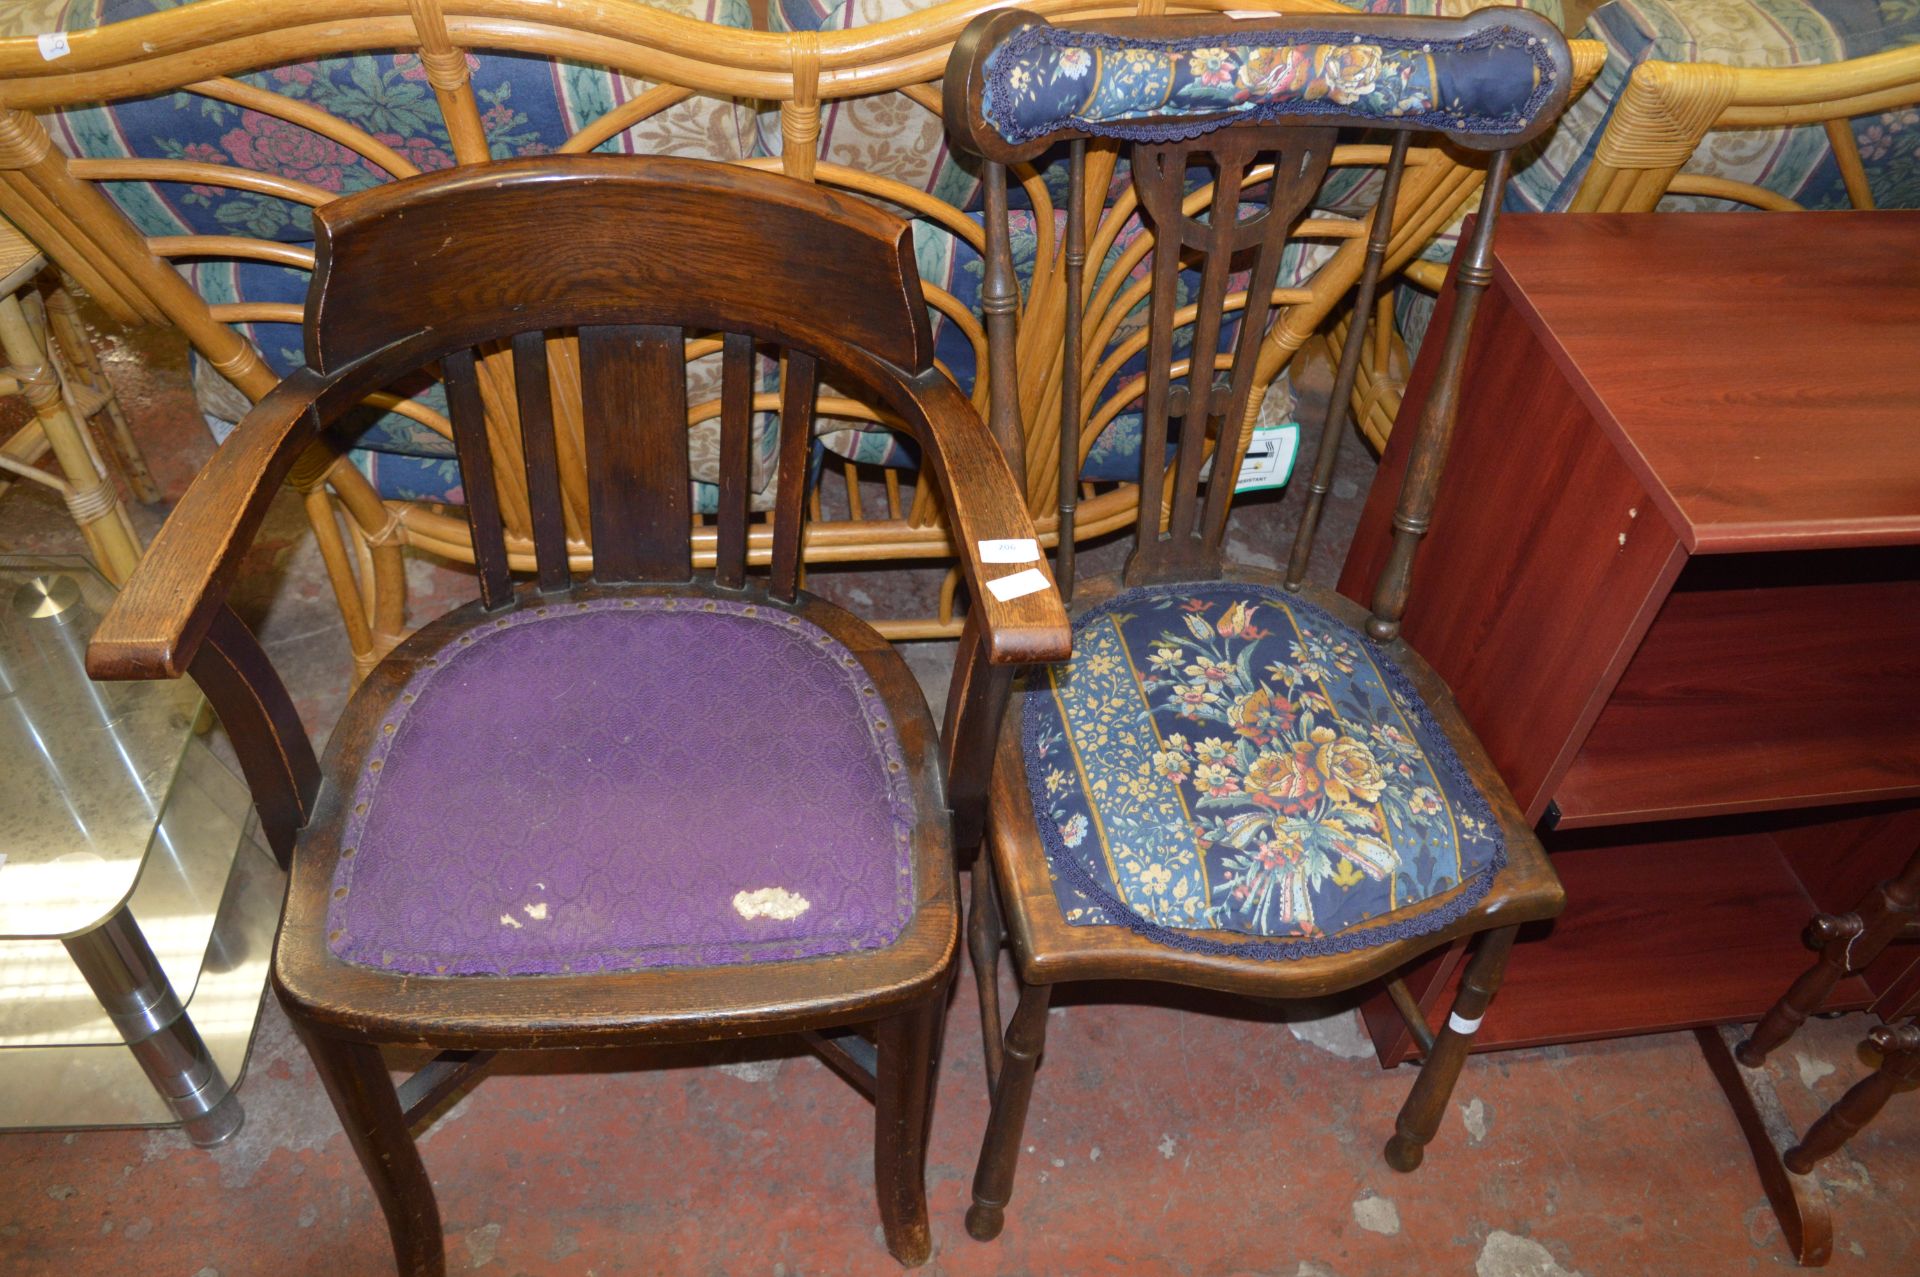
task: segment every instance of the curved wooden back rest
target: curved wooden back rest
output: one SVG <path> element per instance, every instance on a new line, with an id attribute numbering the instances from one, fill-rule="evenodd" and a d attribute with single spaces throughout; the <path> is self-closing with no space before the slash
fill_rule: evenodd
<path id="1" fill-rule="evenodd" d="M 996 361 L 1015 358 L 1008 306 L 993 304 L 1011 274 L 1001 162 L 1023 159 L 1060 140 L 1070 141 L 1069 299 L 1084 290 L 1085 147 L 1088 137 L 1132 137 L 1131 177 L 1154 237 L 1140 486 L 1164 501 L 1140 500 L 1128 584 L 1217 578 L 1231 496 L 1243 452 L 1251 390 L 1282 250 L 1328 166 L 1338 125 L 1362 124 L 1394 134 L 1376 208 L 1396 206 L 1412 131 L 1442 129 L 1454 143 L 1492 151 L 1475 232 L 1455 259 L 1454 319 L 1402 495 L 1394 554 L 1380 581 L 1371 631 L 1382 640 L 1397 634 L 1418 537 L 1425 529 L 1453 424 L 1453 407 L 1477 301 L 1490 277 L 1492 232 L 1514 149 L 1551 127 L 1572 88 L 1573 70 L 1567 42 L 1551 24 L 1530 13 L 1503 8 L 1460 19 L 1349 18 L 1115 20 L 1061 25 L 1014 10 L 979 18 L 961 38 L 945 83 L 948 125 L 958 145 L 994 161 L 987 172 L 990 349 Z M 1366 220 L 1366 258 L 1354 306 L 1357 326 L 1342 356 L 1288 573 L 1288 587 L 1299 589 L 1342 436 L 1344 416 L 1394 218 L 1374 215 Z M 1361 64 L 1398 50 L 1428 75 L 1430 88 L 1369 112 L 1370 96 L 1338 101 L 1329 85 L 1314 82 L 1322 63 L 1357 45 Z M 1238 58 L 1242 75 L 1255 64 L 1312 69 L 1278 79 L 1293 88 L 1212 114 L 1196 113 L 1213 96 L 1182 92 L 1180 77 L 1188 58 Z M 1081 63 L 1063 113 L 1015 112 L 1020 84 L 1036 82 L 1055 58 L 1085 54 L 1082 43 L 1098 53 L 1090 71 Z M 1204 383 L 1190 369 L 1217 346 L 1219 308 L 1235 268 L 1250 260 L 1241 331 Z M 1496 68 L 1475 67 L 1481 93 L 1500 108 L 1481 116 L 1464 96 L 1448 96 L 1442 68 L 1453 50 L 1479 57 L 1491 46 L 1507 59 Z M 1202 274 L 1191 358 L 1175 360 L 1172 337 L 1183 261 L 1198 257 Z M 1077 382 L 1085 338 L 1077 306 L 1069 311 L 1063 341 L 1070 388 Z M 1188 173 L 1201 163 L 1215 171 L 1204 213 L 1184 197 Z M 1128 84 L 1123 75 L 1151 85 L 1153 107 L 1112 105 Z M 1056 575 L 1066 591 L 1072 584 L 1071 540 L 1063 535 Z M 1073 518 L 1073 490 L 1061 483 L 1062 523 Z M 1263 205 L 1250 210 L 1245 202 L 1257 186 L 1266 188 Z M 1078 419 L 1071 389 L 1064 420 Z M 1022 78 L 994 64 L 1009 57 Z M 1117 68 L 1114 85 L 1100 78 L 1105 67 Z"/>
<path id="2" fill-rule="evenodd" d="M 782 356 L 781 487 L 774 513 L 771 594 L 786 601 L 795 596 L 815 388 L 823 362 L 872 392 L 876 373 L 903 381 L 932 370 L 932 343 L 906 224 L 870 205 L 779 176 L 747 172 L 706 161 L 651 157 L 569 156 L 524 159 L 406 179 L 339 200 L 317 212 L 316 268 L 308 300 L 307 361 L 321 375 L 365 378 L 371 362 L 386 376 L 438 359 L 444 376 L 484 603 L 500 607 L 512 597 L 494 453 L 476 371 L 485 349 L 508 343 L 519 424 L 512 454 L 524 467 L 541 589 L 558 591 L 570 583 L 552 410 L 564 391 L 549 382 L 549 343 L 576 335 L 595 581 L 686 581 L 693 575 L 684 346 L 691 331 L 718 333 L 724 354 L 718 580 L 737 589 L 744 577 L 749 409 L 757 343 L 774 345 Z"/>
<path id="3" fill-rule="evenodd" d="M 1609 120 L 1569 211 L 1652 212 L 1666 193 L 1701 195 L 1783 212 L 1800 208 L 1794 201 L 1750 182 L 1680 172 L 1704 138 L 1712 130 L 1777 128 L 1822 123 L 1853 207 L 1870 210 L 1874 204 L 1850 119 L 1920 104 L 1920 45 L 1829 64 L 1774 68 L 1739 68 L 1710 63 L 1647 62 L 1636 67 Z"/>

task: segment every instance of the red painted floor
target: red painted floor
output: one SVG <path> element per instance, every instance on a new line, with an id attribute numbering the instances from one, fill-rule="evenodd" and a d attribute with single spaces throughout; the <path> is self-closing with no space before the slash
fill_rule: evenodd
<path id="1" fill-rule="evenodd" d="M 986 1104 L 971 977 L 963 971 L 949 1024 L 928 1169 L 936 1250 L 927 1272 L 953 1274 L 1197 1274 L 1329 1277 L 1410 1274 L 1540 1277 L 1770 1273 L 1793 1268 L 1733 1120 L 1688 1034 L 1478 1056 L 1470 1062 L 1425 1167 L 1410 1177 L 1389 1171 L 1378 1153 L 1413 1074 L 1379 1069 L 1348 1007 L 1279 1008 L 1134 985 L 1076 988 L 1054 1010 L 1005 1236 L 985 1246 L 966 1237 L 961 1222 Z M 451 1270 L 517 1274 L 884 1274 L 896 1270 L 877 1238 L 867 1102 L 796 1046 L 774 1041 L 722 1048 L 512 1059 L 441 1115 L 422 1142 L 439 1194 Z M 173 1130 L 0 1134 L 0 1273 L 219 1276 L 390 1273 L 383 1222 L 306 1059 L 270 998 L 241 1093 L 248 1123 L 229 1147 L 202 1153 Z M 301 512 L 283 497 L 251 561 L 238 598 L 287 676 L 311 730 L 323 737 L 348 687 L 347 650 Z M 1825 1171 L 1836 1226 L 1836 1274 L 1920 1274 L 1920 1103 L 1903 1097 Z M 188 392 L 176 338 L 108 333 L 111 367 L 157 477 L 174 497 L 211 449 Z M 1870 1022 L 1854 1016 L 1815 1022 L 1776 1058 L 1772 1073 L 1791 1116 L 1801 1127 L 1865 1070 L 1853 1053 Z M 0 500 L 0 551 L 73 553 L 78 543 L 57 504 L 18 484 Z M 1229 543 L 1242 559 L 1272 563 L 1291 502 L 1249 501 L 1237 515 Z M 896 575 L 840 573 L 814 583 L 859 608 L 885 614 L 925 583 Z M 1341 475 L 1317 576 L 1334 573 L 1370 468 L 1357 445 Z M 416 620 L 473 594 L 466 573 L 421 558 L 412 564 Z M 919 644 L 909 657 L 937 695 L 950 649 Z M 149 533 L 160 511 L 138 513 Z"/>

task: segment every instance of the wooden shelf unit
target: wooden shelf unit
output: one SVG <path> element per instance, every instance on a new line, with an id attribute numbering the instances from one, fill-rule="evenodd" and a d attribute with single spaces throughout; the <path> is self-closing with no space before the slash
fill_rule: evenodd
<path id="1" fill-rule="evenodd" d="M 1546 936 L 1523 939 L 1475 1048 L 1484 1050 L 1754 1019 L 1811 959 L 1797 937 L 1816 910 L 1844 910 L 1920 845 L 1920 394 L 1920 213 L 1506 216 L 1468 362 L 1457 430 L 1432 529 L 1420 550 L 1404 636 L 1444 677 L 1530 818 L 1539 821 L 1569 893 L 1569 911 Z M 1365 601 L 1388 549 L 1391 512 L 1432 371 L 1417 362 L 1339 587 Z M 1460 954 L 1449 950 L 1412 971 L 1408 983 L 1436 1023 L 1444 1014 Z M 1900 951 L 1836 990 L 1833 1009 L 1866 1006 L 1913 962 Z M 1384 1063 L 1409 1058 L 1413 1045 L 1382 995 L 1366 1015 Z"/>

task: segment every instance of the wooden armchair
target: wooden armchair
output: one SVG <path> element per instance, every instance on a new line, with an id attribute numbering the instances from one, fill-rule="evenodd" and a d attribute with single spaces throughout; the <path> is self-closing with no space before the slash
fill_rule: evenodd
<path id="1" fill-rule="evenodd" d="M 312 210 L 368 184 L 535 151 L 673 153 L 738 163 L 853 193 L 911 217 L 938 361 L 979 408 L 987 402 L 985 337 L 975 302 L 981 245 L 977 178 L 944 149 L 936 81 L 959 29 L 996 0 L 891 5 L 889 18 L 849 30 L 790 30 L 777 7 L 773 31 L 748 30 L 748 7 L 733 0 L 615 0 L 564 7 L 532 0 L 380 0 L 321 24 L 302 0 L 208 0 L 157 9 L 151 0 L 68 7 L 67 50 L 49 58 L 31 28 L 37 8 L 1 15 L 0 208 L 119 318 L 170 322 L 194 343 L 207 384 L 225 381 L 257 400 L 298 365 Z M 354 429 L 315 446 L 285 472 L 305 503 L 361 675 L 409 632 L 402 547 L 473 563 L 461 476 L 442 386 L 377 387 Z M 828 496 L 804 536 L 804 563 L 915 561 L 951 565 L 932 615 L 878 618 L 889 637 L 952 636 L 961 629 L 959 546 L 927 467 L 875 467 L 821 448 Z M 1363 226 L 1328 216 L 1304 228 L 1334 259 L 1288 297 L 1264 349 L 1250 409 L 1359 276 Z M 1054 539 L 1059 366 L 1031 358 L 1019 363 L 1021 417 L 1003 438 L 1043 542 Z M 487 356 L 479 376 L 509 563 L 529 571 L 536 555 L 505 357 Z M 1030 212 L 1038 241 L 1032 268 L 1017 286 L 1021 341 L 1046 346 L 1065 314 L 1055 201 L 1037 173 L 1016 167 L 1013 198 Z M 1387 268 L 1418 253 L 1424 234 L 1451 221 L 1476 180 L 1438 150 L 1412 155 Z M 587 569 L 593 552 L 580 424 L 567 401 L 556 403 L 563 529 L 573 567 Z M 703 507 L 711 504 L 721 402 L 716 353 L 697 348 L 688 408 Z M 886 408 L 833 385 L 819 406 L 832 435 L 890 451 L 896 422 Z M 767 563 L 778 468 L 770 430 L 753 434 L 749 560 Z M 1084 492 L 1076 532 L 1083 539 L 1127 526 L 1134 513 L 1133 483 L 1106 478 Z M 696 563 L 712 567 L 718 534 L 712 512 L 691 512 Z M 1229 0 L 1129 0 L 1128 9 L 1210 10 Z M 1100 0 L 1032 0 L 1036 13 L 1111 10 Z M 1335 164 L 1377 169 L 1385 150 L 1344 147 Z M 578 356 L 570 345 L 554 350 L 555 376 L 575 381 Z M 1347 12 L 1336 0 L 1286 0 L 1289 12 Z M 777 386 L 754 385 L 763 424 L 778 404 Z M 1238 8 L 1278 7 L 1282 0 L 1230 0 Z M 1109 241 L 1135 234 L 1117 214 Z M 1095 143 L 1093 169 L 1115 162 Z M 1096 433 L 1085 451 L 1109 454 Z"/>
<path id="2" fill-rule="evenodd" d="M 1141 490 L 1166 499 L 1142 502 L 1124 574 L 1079 586 L 1072 663 L 1033 675 L 1002 731 L 991 793 L 987 855 L 974 875 L 969 927 L 993 1107 L 974 1180 L 968 1232 L 987 1241 L 1003 1226 L 1054 985 L 1074 980 L 1147 979 L 1267 998 L 1318 996 L 1385 979 L 1427 1058 L 1386 1149 L 1395 1169 L 1414 1170 L 1433 1135 L 1521 925 L 1556 915 L 1564 897 L 1539 843 L 1439 678 L 1398 637 L 1417 544 L 1430 518 L 1476 303 L 1490 277 L 1492 234 L 1514 149 L 1547 128 L 1563 106 L 1574 75 L 1565 39 L 1537 15 L 1500 8 L 1465 18 L 1172 18 L 1055 24 L 1015 10 L 979 18 L 959 40 L 944 90 L 955 145 L 996 164 L 1017 163 L 1069 140 L 1068 298 L 1085 292 L 1088 136 L 1131 141 L 1131 182 L 1153 228 Z M 1477 226 L 1456 260 L 1456 310 L 1371 613 L 1304 580 L 1307 555 L 1343 434 L 1341 415 L 1364 332 L 1346 349 L 1321 437 L 1305 512 L 1285 575 L 1226 565 L 1221 553 L 1245 418 L 1284 245 L 1333 156 L 1337 129 L 1356 124 L 1392 133 L 1380 204 L 1401 200 L 1410 136 L 1418 130 L 1491 153 Z M 1228 357 L 1176 363 L 1172 347 L 1183 259 L 1200 269 L 1199 314 L 1236 285 L 1247 297 L 1242 327 Z M 1472 937 L 1476 946 L 1450 1012 L 1437 1032 L 1394 973 L 1421 953 Z M 1369 316 L 1392 219 L 1373 217 L 1354 313 Z M 1009 1024 L 1002 1024 L 997 981 L 1000 948 L 1010 941 L 1021 991 Z M 1086 338 L 1077 309 L 1068 313 L 1060 358 L 1074 387 Z M 1005 277 L 1010 237 L 990 215 L 989 263 Z M 1196 165 L 1212 170 L 1211 198 L 1198 208 L 1183 193 Z M 1007 319 L 990 308 L 992 349 L 1004 353 Z M 1057 575 L 1074 592 L 1068 539 Z M 1204 319 L 1193 350 L 1212 348 Z"/>
<path id="3" fill-rule="evenodd" d="M 906 224 L 863 203 L 790 179 L 697 161 L 598 156 L 541 158 L 411 178 L 321 208 L 304 366 L 261 400 L 189 490 L 92 641 L 88 667 L 96 678 L 195 677 L 232 734 L 272 846 L 292 867 L 272 975 L 383 1205 L 404 1274 L 443 1271 L 438 1211 L 408 1129 L 496 1052 L 801 1033 L 876 1099 L 875 1174 L 888 1247 L 905 1264 L 928 1256 L 922 1165 L 936 1036 L 959 926 L 952 848 L 978 840 L 989 758 L 1013 663 L 1062 659 L 1069 632 L 1044 566 L 990 566 L 981 543 L 1033 544 L 1034 531 L 998 448 L 965 400 L 935 368 Z M 447 382 L 481 597 L 427 625 L 378 663 L 354 695 L 317 764 L 279 680 L 224 599 L 275 488 L 315 440 L 374 389 L 434 361 Z M 926 450 L 975 592 L 941 736 L 904 662 L 869 626 L 798 588 L 816 386 L 829 375 L 882 405 Z M 722 348 L 721 477 L 713 572 L 696 571 L 690 544 L 686 361 L 689 341 Z M 502 525 L 479 368 L 504 351 L 532 513 L 533 581 L 516 586 Z M 746 488 L 753 379 L 769 351 L 779 354 L 779 490 L 766 577 L 749 572 Z M 584 428 L 589 521 L 598 551 L 586 580 L 571 575 L 553 422 L 570 394 Z M 443 1051 L 396 1093 L 381 1057 L 383 1042 Z M 579 351 L 577 383 L 555 377 L 563 336 Z"/>

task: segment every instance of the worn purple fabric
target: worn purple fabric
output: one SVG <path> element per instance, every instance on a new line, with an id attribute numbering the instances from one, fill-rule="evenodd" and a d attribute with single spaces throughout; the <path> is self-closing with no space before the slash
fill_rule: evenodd
<path id="1" fill-rule="evenodd" d="M 900 745 L 882 699 L 849 650 L 817 626 L 773 608 L 695 598 L 640 598 L 522 607 L 447 647 L 407 683 L 378 729 L 356 786 L 329 912 L 329 946 L 343 961 L 410 974 L 529 975 L 793 959 L 887 946 L 911 915 L 913 802 Z M 770 917 L 735 896 L 774 888 L 807 902 L 793 918 Z"/>

